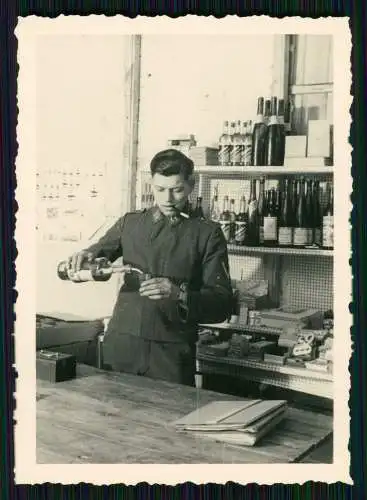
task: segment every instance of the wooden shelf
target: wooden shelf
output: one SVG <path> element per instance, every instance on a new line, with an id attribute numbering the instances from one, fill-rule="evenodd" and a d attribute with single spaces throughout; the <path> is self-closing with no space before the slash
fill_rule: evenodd
<path id="1" fill-rule="evenodd" d="M 334 170 L 334 166 L 314 166 L 310 165 L 306 166 L 301 164 L 296 167 L 280 166 L 276 167 L 270 166 L 240 166 L 236 167 L 230 166 L 211 166 L 205 165 L 199 166 L 195 166 L 195 174 L 204 175 L 211 177 L 230 177 L 241 178 L 249 176 L 265 176 L 269 177 L 288 176 L 306 176 L 310 175 L 315 176 L 323 176 L 327 177 L 333 175 Z"/>
<path id="2" fill-rule="evenodd" d="M 316 248 L 302 248 L 298 249 L 293 247 L 292 248 L 284 247 L 264 247 L 240 246 L 229 244 L 227 246 L 229 255 L 263 254 L 280 255 L 307 256 L 327 257 L 332 258 L 334 253 L 333 250 L 328 250 Z"/>
<path id="3" fill-rule="evenodd" d="M 271 364 L 260 360 L 258 361 L 241 358 L 219 357 L 200 353 L 196 353 L 197 369 L 201 374 L 210 373 L 229 375 L 240 375 L 244 378 L 258 382 L 272 385 L 332 399 L 333 395 L 333 374 L 315 371 L 305 368 L 300 368 L 284 365 Z"/>

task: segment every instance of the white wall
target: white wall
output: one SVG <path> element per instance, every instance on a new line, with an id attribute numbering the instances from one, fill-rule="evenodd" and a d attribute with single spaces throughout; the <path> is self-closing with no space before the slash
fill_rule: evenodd
<path id="1" fill-rule="evenodd" d="M 75 172 L 78 168 L 83 179 L 79 198 L 74 204 L 78 206 L 83 205 L 84 215 L 83 221 L 76 216 L 68 221 L 69 229 L 77 229 L 84 224 L 86 231 L 93 230 L 104 220 L 106 215 L 120 213 L 123 178 L 126 168 L 123 164 L 123 129 L 125 117 L 124 103 L 125 83 L 124 63 L 126 38 L 122 36 L 54 35 L 40 37 L 36 53 L 37 95 L 37 166 L 41 177 L 49 169 L 54 173 L 53 184 L 59 170 Z M 37 245 L 37 312 L 64 311 L 91 317 L 109 314 L 113 305 L 117 286 L 116 282 L 101 285 L 88 284 L 77 287 L 67 282 L 61 282 L 56 275 L 56 265 L 59 260 L 65 258 L 73 251 L 84 246 L 84 240 L 77 243 L 57 242 L 45 242 L 40 238 Z M 88 193 L 92 186 L 92 172 L 103 172 L 105 189 L 101 186 L 98 200 L 91 200 Z"/>
<path id="2" fill-rule="evenodd" d="M 171 36 L 148 35 L 143 37 L 142 46 L 139 152 L 140 168 L 147 167 L 152 156 L 160 149 L 167 147 L 167 140 L 181 133 L 194 133 L 199 145 L 210 146 L 216 144 L 225 119 L 234 120 L 238 119 L 245 120 L 252 119 L 256 114 L 257 96 L 270 96 L 271 89 L 274 40 L 273 36 L 196 36 L 181 35 Z"/>

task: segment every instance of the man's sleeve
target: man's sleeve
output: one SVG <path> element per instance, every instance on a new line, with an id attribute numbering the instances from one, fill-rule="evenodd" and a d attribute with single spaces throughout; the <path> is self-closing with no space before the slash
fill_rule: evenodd
<path id="1" fill-rule="evenodd" d="M 229 271 L 227 245 L 220 227 L 218 225 L 210 236 L 207 243 L 202 266 L 202 286 L 200 291 L 192 291 L 188 289 L 184 293 L 179 305 L 181 319 L 186 323 L 218 323 L 224 321 L 230 317 L 233 302 L 233 298 L 231 282 Z"/>
<path id="2" fill-rule="evenodd" d="M 94 244 L 93 244 L 84 250 L 92 254 L 93 258 L 105 257 L 111 262 L 113 262 L 122 255 L 122 234 L 125 221 L 125 216 L 118 219 L 110 229 Z"/>

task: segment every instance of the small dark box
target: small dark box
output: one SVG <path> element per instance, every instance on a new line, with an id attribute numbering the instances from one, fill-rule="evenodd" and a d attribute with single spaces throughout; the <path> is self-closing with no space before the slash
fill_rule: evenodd
<path id="1" fill-rule="evenodd" d="M 36 378 L 46 380 L 54 383 L 72 379 L 76 377 L 76 360 L 75 356 L 46 350 L 37 351 L 36 360 Z"/>

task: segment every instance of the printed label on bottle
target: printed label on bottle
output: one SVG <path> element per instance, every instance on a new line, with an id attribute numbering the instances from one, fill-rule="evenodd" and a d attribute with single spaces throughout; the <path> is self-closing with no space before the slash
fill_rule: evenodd
<path id="1" fill-rule="evenodd" d="M 220 144 L 218 153 L 219 163 L 222 165 L 229 165 L 230 163 L 231 157 L 230 159 L 231 153 L 231 146 L 229 145 L 221 145 Z"/>
<path id="2" fill-rule="evenodd" d="M 252 144 L 245 144 L 242 150 L 241 164 L 245 166 L 251 166 L 252 160 Z"/>
<path id="3" fill-rule="evenodd" d="M 292 245 L 292 228 L 288 227 L 280 227 L 279 230 L 278 241 L 279 245 L 285 246 L 289 246 Z"/>
<path id="4" fill-rule="evenodd" d="M 87 281 L 93 281 L 93 278 L 91 270 L 81 270 L 71 275 L 71 280 L 76 282 L 78 281 L 82 282 Z"/>
<path id="5" fill-rule="evenodd" d="M 313 239 L 315 245 L 321 246 L 321 229 L 319 228 L 315 228 L 314 233 L 314 241 Z"/>
<path id="6" fill-rule="evenodd" d="M 242 144 L 237 144 L 233 146 L 230 154 L 231 158 L 231 164 L 234 165 L 239 165 L 241 164 L 242 152 L 243 148 Z"/>
<path id="7" fill-rule="evenodd" d="M 235 226 L 235 242 L 238 244 L 242 244 L 245 242 L 247 230 L 247 226 L 246 222 L 242 221 L 236 221 Z"/>
<path id="8" fill-rule="evenodd" d="M 332 248 L 334 243 L 333 239 L 334 227 L 334 221 L 333 216 L 324 216 L 323 219 L 322 243 L 322 247 Z"/>
<path id="9" fill-rule="evenodd" d="M 307 232 L 308 234 L 307 228 L 300 228 L 298 227 L 294 229 L 293 241 L 293 245 L 296 246 L 306 246 L 307 244 Z"/>
<path id="10" fill-rule="evenodd" d="M 259 241 L 260 245 L 264 243 L 264 227 L 262 224 L 259 228 Z"/>
<path id="11" fill-rule="evenodd" d="M 275 217 L 264 217 L 264 242 L 269 241 L 276 241 L 277 239 L 277 218 Z"/>
<path id="12" fill-rule="evenodd" d="M 228 221 L 221 221 L 220 223 L 222 231 L 227 242 L 230 241 L 231 235 L 231 223 Z"/>

